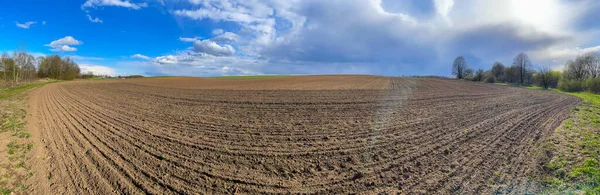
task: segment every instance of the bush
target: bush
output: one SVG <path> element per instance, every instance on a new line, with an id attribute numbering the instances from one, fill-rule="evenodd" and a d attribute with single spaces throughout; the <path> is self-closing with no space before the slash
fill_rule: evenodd
<path id="1" fill-rule="evenodd" d="M 579 80 L 572 80 L 564 79 L 564 78 L 560 80 L 558 84 L 558 88 L 561 90 L 569 92 L 576 92 L 583 91 L 585 87 L 585 83 L 583 81 Z"/>
<path id="2" fill-rule="evenodd" d="M 94 78 L 94 74 L 91 72 L 87 72 L 89 73 L 81 74 L 80 73 L 80 78 L 83 79 L 90 79 Z"/>
<path id="3" fill-rule="evenodd" d="M 485 82 L 489 83 L 493 83 L 497 80 L 492 76 L 488 76 L 485 81 Z"/>
<path id="4" fill-rule="evenodd" d="M 600 78 L 590 78 L 586 80 L 586 90 L 592 93 L 600 94 Z"/>

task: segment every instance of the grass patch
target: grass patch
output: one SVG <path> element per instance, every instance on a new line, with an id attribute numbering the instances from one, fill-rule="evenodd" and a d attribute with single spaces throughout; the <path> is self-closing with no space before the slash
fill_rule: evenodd
<path id="1" fill-rule="evenodd" d="M 31 134 L 27 132 L 23 131 L 21 131 L 18 133 L 18 137 L 21 138 L 26 138 L 26 139 L 31 137 Z"/>
<path id="2" fill-rule="evenodd" d="M 0 132 L 15 131 L 18 129 L 22 128 L 24 125 L 24 123 L 14 118 L 16 117 L 13 116 L 9 116 L 0 128 Z M 17 135 L 12 135 L 15 136 Z"/>
<path id="3" fill-rule="evenodd" d="M 534 85 L 530 86 L 524 86 L 523 88 L 531 89 L 540 90 L 545 90 L 543 88 L 538 86 L 532 86 Z"/>
<path id="4" fill-rule="evenodd" d="M 10 195 L 12 192 L 12 190 L 5 188 L 0 187 L 0 194 L 6 195 Z"/>
<path id="5" fill-rule="evenodd" d="M 541 181 L 547 188 L 547 194 L 580 194 L 584 192 L 587 194 L 600 194 L 600 95 L 584 92 L 566 92 L 556 89 L 547 89 L 550 91 L 572 95 L 581 98 L 583 101 L 571 111 L 569 119 L 565 120 L 561 126 L 556 129 L 552 138 L 552 143 L 547 143 L 544 149 L 548 153 L 552 154 L 549 160 L 544 167 L 548 173 Z M 526 88 L 540 90 L 540 87 L 523 87 Z"/>
<path id="6" fill-rule="evenodd" d="M 5 156 L 10 162 L 0 165 L 3 172 L 7 173 L 1 177 L 7 179 L 12 182 L 4 180 L 0 181 L 0 194 L 13 194 L 11 193 L 25 194 L 29 187 L 21 184 L 26 177 L 29 171 L 26 165 L 29 159 L 25 154 L 33 149 L 33 144 L 28 140 L 32 135 L 27 131 L 25 123 L 27 112 L 25 111 L 27 98 L 23 93 L 29 90 L 40 87 L 46 84 L 58 82 L 60 81 L 53 81 L 49 82 L 36 82 L 0 90 L 0 133 L 4 133 L 10 142 L 6 145 L 8 156 L 5 152 Z M 18 169 L 24 169 L 28 172 L 19 171 L 15 171 Z"/>
<path id="7" fill-rule="evenodd" d="M 57 82 L 59 81 L 52 81 L 50 82 L 39 82 L 31 83 L 14 87 L 6 89 L 0 91 L 0 100 L 9 98 L 13 96 L 34 88 L 40 87 L 46 84 Z"/>

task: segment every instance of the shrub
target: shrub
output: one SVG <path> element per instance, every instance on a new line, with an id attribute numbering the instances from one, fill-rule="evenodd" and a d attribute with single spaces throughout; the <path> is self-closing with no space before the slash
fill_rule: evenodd
<path id="1" fill-rule="evenodd" d="M 584 82 L 580 80 L 572 80 L 564 79 L 564 78 L 560 80 L 558 84 L 558 88 L 561 90 L 569 92 L 576 92 L 583 91 L 584 89 Z"/>
<path id="2" fill-rule="evenodd" d="M 586 80 L 586 90 L 592 93 L 600 94 L 600 78 L 590 78 Z"/>
<path id="3" fill-rule="evenodd" d="M 488 76 L 485 81 L 485 82 L 489 83 L 493 83 L 497 80 L 492 76 Z"/>

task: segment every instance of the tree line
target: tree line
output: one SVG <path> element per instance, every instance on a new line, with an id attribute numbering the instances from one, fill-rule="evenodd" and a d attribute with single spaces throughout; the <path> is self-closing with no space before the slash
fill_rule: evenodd
<path id="1" fill-rule="evenodd" d="M 72 80 L 80 77 L 80 69 L 77 63 L 68 57 L 62 58 L 60 56 L 56 55 L 35 58 L 34 56 L 23 51 L 16 51 L 10 55 L 5 52 L 0 56 L 0 85 L 9 86 L 13 86 L 28 82 L 34 81 L 41 78 L 48 78 L 62 80 Z"/>
<path id="2" fill-rule="evenodd" d="M 566 63 L 564 71 L 553 71 L 546 67 L 536 70 L 532 68 L 532 62 L 526 53 L 519 53 L 513 60 L 511 66 L 506 66 L 500 62 L 495 62 L 489 70 L 479 69 L 475 71 L 468 67 L 466 60 L 463 56 L 458 56 L 454 61 L 452 68 L 452 73 L 458 79 L 493 83 L 498 82 L 525 85 L 536 85 L 546 89 L 551 88 L 557 88 L 562 90 L 571 92 L 582 91 L 589 91 L 595 93 L 600 93 L 600 53 L 596 52 L 591 52 L 576 57 L 576 60 L 570 60 Z"/>

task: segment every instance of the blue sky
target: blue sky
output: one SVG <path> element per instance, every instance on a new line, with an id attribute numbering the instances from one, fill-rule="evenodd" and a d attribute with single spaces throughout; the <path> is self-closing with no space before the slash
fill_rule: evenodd
<path id="1" fill-rule="evenodd" d="M 527 52 L 537 67 L 545 66 L 560 70 L 565 61 L 583 53 L 600 51 L 600 24 L 599 19 L 600 2 L 592 0 L 490 0 L 486 1 L 470 0 L 288 0 L 222 0 L 218 1 L 202 0 L 59 0 L 55 1 L 37 0 L 0 1 L 0 51 L 24 50 L 39 56 L 55 54 L 72 57 L 84 70 L 102 74 L 184 75 L 199 76 L 267 74 L 345 74 L 350 73 L 388 75 L 435 75 L 450 76 L 452 62 L 457 55 L 464 55 L 470 67 L 488 69 L 496 60 L 509 65 L 513 57 L 520 52 Z"/>

